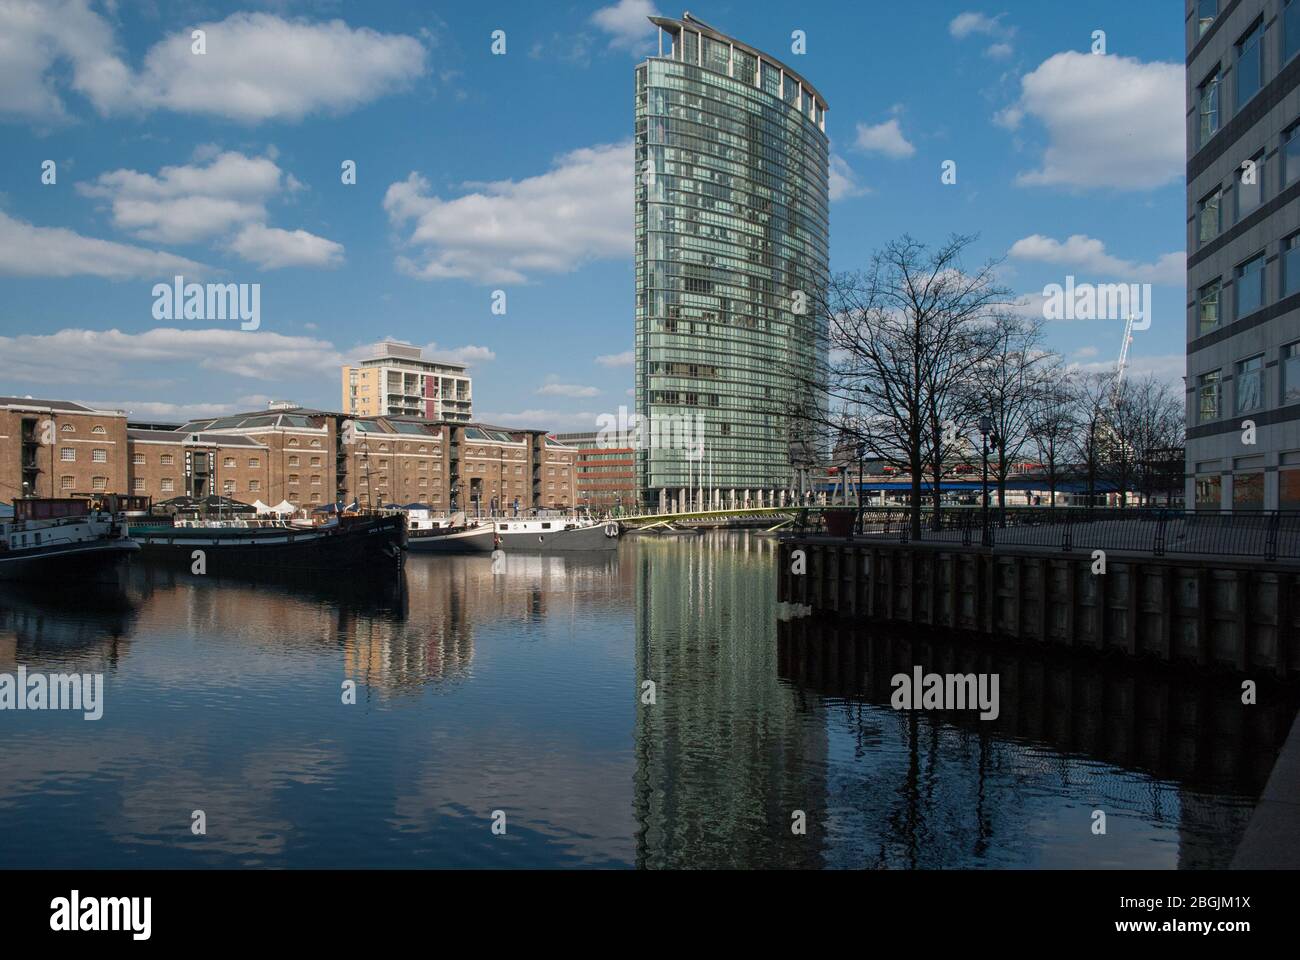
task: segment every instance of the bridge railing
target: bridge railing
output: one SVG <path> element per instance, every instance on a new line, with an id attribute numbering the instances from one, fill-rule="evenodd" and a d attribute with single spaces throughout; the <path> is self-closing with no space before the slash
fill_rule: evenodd
<path id="1" fill-rule="evenodd" d="M 1267 561 L 1300 559 L 1300 511 L 1187 511 L 1167 508 L 1057 507 L 990 509 L 987 530 L 980 508 L 946 508 L 936 515 L 933 509 L 922 510 L 920 535 L 915 537 L 907 507 L 816 507 L 801 509 L 792 530 L 796 535 L 827 535 L 851 538 L 885 538 L 901 542 L 942 542 L 983 547 L 1014 546 L 1079 552 L 1098 550 L 1155 554 L 1192 554 L 1255 558 Z"/>

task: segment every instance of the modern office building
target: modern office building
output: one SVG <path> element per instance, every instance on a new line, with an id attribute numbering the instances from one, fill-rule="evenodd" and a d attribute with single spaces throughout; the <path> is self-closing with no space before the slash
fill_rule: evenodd
<path id="1" fill-rule="evenodd" d="M 581 433 L 561 433 L 555 435 L 555 440 L 576 450 L 576 465 L 577 505 L 594 510 L 609 511 L 633 508 L 639 498 L 636 476 L 635 449 L 630 446 L 613 446 L 597 431 Z"/>
<path id="2" fill-rule="evenodd" d="M 1300 202 L 1300 0 L 1186 0 L 1186 44 L 1188 261 L 1186 502 L 1202 509 L 1300 508 Z"/>
<path id="3" fill-rule="evenodd" d="M 457 422 L 469 422 L 471 418 L 471 378 L 467 375 L 465 364 L 442 360 L 423 359 L 421 348 L 400 341 L 383 341 L 376 344 L 371 355 L 354 366 L 342 366 L 342 411 L 358 416 L 412 416 Z"/>
<path id="4" fill-rule="evenodd" d="M 646 426 L 637 454 L 638 485 L 647 503 L 683 489 L 758 493 L 792 489 L 791 445 L 798 432 L 788 414 L 809 404 L 825 371 L 825 311 L 821 309 L 828 276 L 828 149 L 825 100 L 803 76 L 778 60 L 685 14 L 681 19 L 650 17 L 658 29 L 658 54 L 635 67 L 636 244 L 635 405 Z"/>

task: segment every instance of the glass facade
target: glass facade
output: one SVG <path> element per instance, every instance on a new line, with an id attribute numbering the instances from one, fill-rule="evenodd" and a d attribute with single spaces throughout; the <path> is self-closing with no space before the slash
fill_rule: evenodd
<path id="1" fill-rule="evenodd" d="M 790 411 L 806 405 L 825 374 L 829 159 L 824 102 L 782 64 L 695 21 L 652 18 L 660 28 L 661 54 L 637 66 L 635 95 L 636 203 L 636 409 L 642 418 L 642 446 L 637 453 L 638 486 L 649 502 L 685 487 L 745 491 L 792 489 Z M 695 444 L 663 442 L 684 417 Z"/>

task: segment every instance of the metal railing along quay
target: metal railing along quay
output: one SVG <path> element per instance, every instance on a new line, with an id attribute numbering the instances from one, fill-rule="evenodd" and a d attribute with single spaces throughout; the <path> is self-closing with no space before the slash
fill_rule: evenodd
<path id="1" fill-rule="evenodd" d="M 821 535 L 848 538 L 886 538 L 901 542 L 953 543 L 968 547 L 1022 547 L 1067 552 L 1101 550 L 1158 555 L 1189 554 L 1258 559 L 1266 561 L 1300 560 L 1300 511 L 1188 511 L 1173 508 L 1023 507 L 989 511 L 987 529 L 980 508 L 948 507 L 936 516 L 933 508 L 922 510 L 920 538 L 913 536 L 910 512 L 906 507 L 813 507 L 802 509 L 790 532 L 796 536 Z"/>

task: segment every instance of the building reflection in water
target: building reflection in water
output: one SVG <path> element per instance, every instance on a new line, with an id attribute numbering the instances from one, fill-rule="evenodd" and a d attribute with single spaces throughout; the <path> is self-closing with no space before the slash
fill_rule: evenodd
<path id="1" fill-rule="evenodd" d="M 639 825 L 637 865 L 646 868 L 787 866 L 812 868 L 822 864 L 824 833 L 812 827 L 805 836 L 792 833 L 793 812 L 803 810 L 810 826 L 825 820 L 826 728 L 803 711 L 799 691 L 778 681 L 776 635 L 771 596 L 774 541 L 754 536 L 704 534 L 661 539 L 641 538 L 635 558 L 637 689 L 653 680 L 656 704 L 637 703 L 635 813 Z"/>
<path id="2" fill-rule="evenodd" d="M 1296 708 L 1295 690 L 1261 686 L 1258 706 L 1240 707 L 1238 679 L 1025 648 L 778 620 L 774 595 L 775 541 L 755 534 L 626 537 L 617 555 L 590 559 L 509 555 L 495 573 L 491 558 L 411 556 L 400 578 L 278 583 L 211 579 L 136 567 L 121 592 L 96 596 L 0 590 L 0 668 L 104 670 L 109 710 L 96 726 L 74 717 L 15 716 L 0 750 L 0 863 L 19 865 L 543 866 L 738 867 L 1223 866 L 1230 857 Z M 939 673 L 997 672 L 1000 718 L 892 710 L 889 677 L 917 666 Z M 200 842 L 175 825 L 202 803 L 221 811 L 220 827 Z M 498 805 L 511 811 L 511 846 L 494 842 L 482 819 Z M 366 709 L 340 712 L 338 682 L 351 678 Z M 1107 811 L 1108 836 L 1093 837 L 1090 813 Z M 796 810 L 806 816 L 806 835 L 791 830 Z M 654 704 L 642 701 L 646 681 L 654 682 Z M 68 842 L 52 850 L 50 830 Z"/>
<path id="3" fill-rule="evenodd" d="M 1176 832 L 1176 856 L 1165 864 L 1185 868 L 1225 867 L 1230 860 L 1297 710 L 1296 690 L 1266 684 L 1257 705 L 1242 707 L 1240 680 L 1225 674 L 1178 670 L 1132 661 L 1086 657 L 1034 647 L 991 645 L 950 637 L 920 637 L 899 631 L 828 625 L 800 618 L 778 623 L 779 670 L 865 762 L 871 754 L 902 752 L 903 764 L 872 764 L 872 790 L 837 783 L 840 829 L 851 823 L 886 823 L 861 865 L 913 867 L 963 863 L 1024 863 L 1024 846 L 1049 823 L 1058 824 L 1054 865 L 1123 867 L 1141 862 L 1133 855 L 1145 838 L 1161 843 L 1150 827 L 1168 822 Z M 1000 716 L 987 722 L 968 712 L 895 711 L 890 705 L 892 676 L 911 673 L 916 664 L 928 673 L 996 673 L 1000 679 Z M 1107 811 L 1109 845 L 1089 833 L 1092 809 Z M 1063 797 L 1077 807 L 1064 818 L 1047 810 Z"/>

